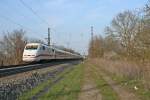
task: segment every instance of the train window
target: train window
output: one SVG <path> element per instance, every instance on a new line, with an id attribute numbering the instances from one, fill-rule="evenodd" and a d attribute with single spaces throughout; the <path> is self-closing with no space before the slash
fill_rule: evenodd
<path id="1" fill-rule="evenodd" d="M 53 50 L 52 48 L 52 52 L 55 52 L 54 48 Z"/>
<path id="2" fill-rule="evenodd" d="M 28 47 L 27 45 L 25 49 L 28 50 L 36 50 L 38 47 L 38 45 L 28 45 Z"/>
<path id="3" fill-rule="evenodd" d="M 45 46 L 43 46 L 42 49 L 45 50 Z"/>

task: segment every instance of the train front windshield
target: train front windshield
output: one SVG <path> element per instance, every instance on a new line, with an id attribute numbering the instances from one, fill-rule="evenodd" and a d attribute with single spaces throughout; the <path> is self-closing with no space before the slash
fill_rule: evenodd
<path id="1" fill-rule="evenodd" d="M 38 45 L 28 45 L 28 47 L 27 45 L 25 49 L 28 50 L 37 50 L 38 49 Z"/>

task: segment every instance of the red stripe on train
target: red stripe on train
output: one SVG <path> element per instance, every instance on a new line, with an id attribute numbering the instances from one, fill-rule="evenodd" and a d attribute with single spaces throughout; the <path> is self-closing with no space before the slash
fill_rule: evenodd
<path id="1" fill-rule="evenodd" d="M 32 55 L 23 57 L 25 58 L 29 58 L 27 57 L 34 58 L 35 58 L 43 56 L 48 57 L 49 56 L 50 57 L 54 55 L 41 54 L 36 56 L 30 56 Z"/>
<path id="2" fill-rule="evenodd" d="M 38 55 L 34 57 L 46 56 L 50 56 L 50 57 L 54 55 L 41 54 L 42 55 Z"/>

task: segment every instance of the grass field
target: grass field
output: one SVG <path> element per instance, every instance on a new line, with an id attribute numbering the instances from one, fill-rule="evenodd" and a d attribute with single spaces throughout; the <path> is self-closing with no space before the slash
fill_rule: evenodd
<path id="1" fill-rule="evenodd" d="M 20 95 L 19 100 L 29 100 L 30 99 L 35 95 L 41 91 L 46 87 L 48 87 L 51 83 L 52 85 L 53 79 L 52 78 L 40 84 L 36 87 L 31 90 L 27 91 L 21 96 Z M 72 68 L 69 68 L 67 69 L 63 72 L 55 76 L 56 79 L 60 77 L 65 75 L 67 71 L 68 71 Z"/>
<path id="2" fill-rule="evenodd" d="M 53 86 L 46 94 L 41 97 L 40 96 L 40 100 L 77 100 L 79 92 L 80 92 L 81 88 L 82 75 L 82 67 L 83 66 L 79 65 L 73 69 L 74 70 L 64 76 L 64 79 L 58 83 Z"/>
<path id="3" fill-rule="evenodd" d="M 86 73 L 90 73 L 92 78 L 94 79 L 94 82 L 99 90 L 103 100 L 116 100 L 118 99 L 116 94 L 113 90 L 102 77 L 99 73 L 98 70 L 96 70 L 95 66 L 89 65 L 85 63 L 86 64 L 81 64 L 77 66 L 70 72 L 66 74 L 67 70 L 66 70 L 62 73 L 57 76 L 58 77 L 63 76 L 63 79 L 59 82 L 54 85 L 50 88 L 50 85 L 51 84 L 53 80 L 51 79 L 50 79 L 45 82 L 34 88 L 30 91 L 27 92 L 18 99 L 22 100 L 26 100 L 30 99 L 35 95 L 45 88 L 45 87 L 49 87 L 49 91 L 39 98 L 41 100 L 77 100 L 78 98 L 78 96 L 81 91 L 81 86 L 83 85 L 82 83 L 83 77 L 85 73 L 84 71 L 82 71 L 89 67 L 91 71 L 87 72 Z"/>
<path id="4" fill-rule="evenodd" d="M 88 65 L 91 67 L 92 78 L 93 77 L 97 86 L 99 90 L 101 95 L 102 95 L 102 100 L 118 100 L 118 97 L 115 91 L 113 91 L 112 87 L 104 80 L 100 73 L 102 73 L 96 68 L 97 67 L 91 64 Z"/>
<path id="5" fill-rule="evenodd" d="M 124 87 L 137 94 L 138 97 L 142 100 L 150 100 L 150 92 L 147 88 L 146 90 L 143 83 L 142 85 L 142 80 L 138 79 L 130 79 L 126 77 L 118 76 L 112 74 L 109 76 L 112 76 L 112 79 L 117 82 L 119 83 Z M 138 89 L 135 89 L 135 85 L 137 88 Z"/>
<path id="6" fill-rule="evenodd" d="M 22 100 L 26 100 L 30 99 L 46 87 L 48 88 L 48 91 L 47 91 L 38 97 L 38 100 L 80 100 L 80 97 L 86 96 L 90 94 L 87 93 L 90 93 L 92 97 L 94 95 L 100 94 L 101 99 L 100 100 L 126 100 L 130 99 L 131 100 L 150 100 L 150 90 L 149 92 L 147 88 L 146 90 L 144 86 L 141 81 L 142 80 L 134 79 L 129 79 L 129 78 L 119 74 L 114 74 L 105 69 L 106 65 L 105 65 L 101 63 L 97 63 L 92 61 L 87 60 L 82 64 L 76 66 L 75 65 L 71 71 L 70 68 L 66 70 L 60 74 L 55 77 L 57 78 L 62 77 L 62 79 L 55 84 L 54 83 L 51 87 L 51 83 L 54 81 L 51 79 L 50 79 L 45 82 L 44 82 L 30 91 L 26 92 L 26 93 L 18 99 Z M 93 94 L 96 93 L 92 91 L 95 91 L 90 88 L 95 88 L 97 94 Z M 135 85 L 138 89 L 136 90 L 134 89 Z M 85 90 L 84 91 L 84 87 L 87 86 Z M 91 99 L 87 99 L 85 100 L 89 100 Z M 108 68 L 107 69 L 110 67 L 108 66 L 107 65 Z M 132 96 L 129 95 L 132 94 Z M 84 80 L 89 80 L 87 81 Z"/>
<path id="7" fill-rule="evenodd" d="M 141 68 L 137 67 L 134 67 L 138 65 L 136 65 L 124 62 L 114 62 L 107 60 L 109 61 L 98 59 L 100 60 L 96 60 L 92 62 L 93 64 L 94 65 L 95 65 L 100 68 L 102 72 L 103 72 L 119 85 L 120 85 L 127 90 L 132 92 L 133 93 L 141 100 L 150 100 L 150 95 L 149 86 L 145 85 L 143 82 L 144 80 L 139 70 Z M 147 85 L 149 82 L 150 81 L 146 81 Z M 142 74 L 144 73 L 146 72 L 142 72 Z M 146 74 L 147 76 L 150 74 Z M 147 80 L 149 80 L 148 78 Z"/>

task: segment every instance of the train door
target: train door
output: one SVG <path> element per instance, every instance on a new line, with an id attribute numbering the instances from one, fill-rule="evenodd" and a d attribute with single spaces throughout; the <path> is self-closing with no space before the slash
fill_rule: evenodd
<path id="1" fill-rule="evenodd" d="M 41 54 L 42 52 L 41 57 L 41 59 L 44 59 L 42 60 L 47 59 L 48 55 L 47 57 L 47 51 L 45 46 L 42 46 L 41 49 Z"/>
<path id="2" fill-rule="evenodd" d="M 56 58 L 56 52 L 54 48 L 52 48 L 52 53 L 55 60 Z"/>

